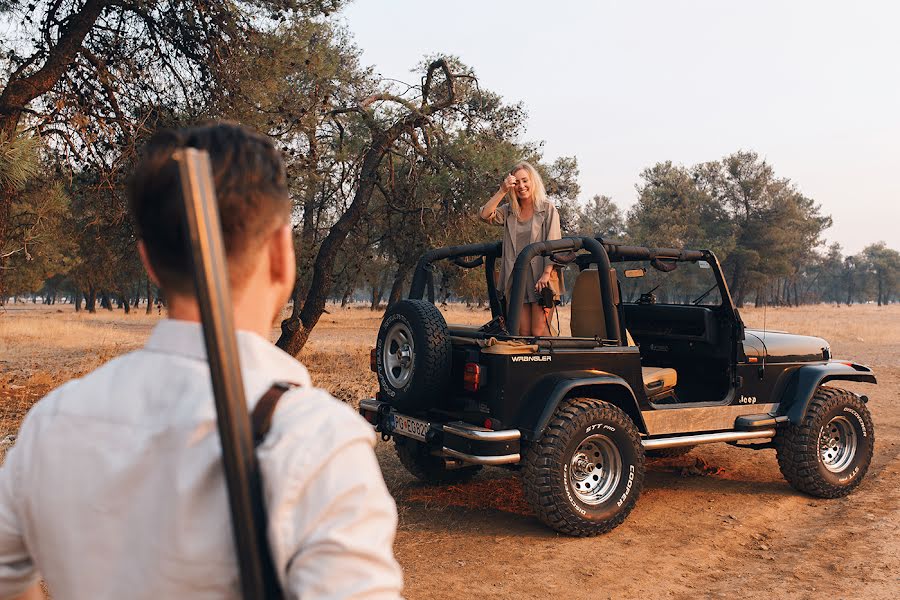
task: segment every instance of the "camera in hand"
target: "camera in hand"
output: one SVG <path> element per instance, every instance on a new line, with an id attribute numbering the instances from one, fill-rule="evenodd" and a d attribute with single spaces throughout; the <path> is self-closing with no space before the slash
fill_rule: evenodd
<path id="1" fill-rule="evenodd" d="M 545 286 L 542 290 L 540 294 L 539 303 L 543 308 L 548 309 L 553 309 L 558 303 L 555 297 L 553 290 L 550 286 Z"/>

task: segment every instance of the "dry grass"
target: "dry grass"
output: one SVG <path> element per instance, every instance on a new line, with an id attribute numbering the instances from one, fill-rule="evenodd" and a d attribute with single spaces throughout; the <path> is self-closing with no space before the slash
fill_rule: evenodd
<path id="1" fill-rule="evenodd" d="M 585 541 L 555 536 L 537 524 L 522 496 L 519 478 L 506 470 L 486 469 L 472 482 L 450 487 L 427 486 L 415 481 L 400 465 L 391 443 L 378 443 L 376 450 L 386 483 L 397 502 L 400 521 L 395 552 L 405 571 L 408 598 L 469 598 L 477 596 L 502 598 L 589 597 L 599 588 L 612 597 L 637 597 L 652 589 L 660 596 L 689 597 L 700 595 L 729 597 L 737 580 L 746 576 L 745 596 L 758 599 L 771 595 L 765 581 L 794 581 L 804 587 L 849 585 L 867 597 L 895 597 L 897 564 L 897 512 L 898 416 L 895 402 L 900 372 L 900 306 L 856 306 L 848 307 L 821 306 L 741 310 L 747 325 L 820 336 L 830 341 L 836 356 L 856 359 L 876 367 L 880 386 L 865 389 L 879 429 L 879 443 L 870 476 L 850 502 L 816 502 L 787 492 L 771 451 L 751 454 L 727 446 L 698 449 L 693 456 L 649 463 L 647 483 L 638 508 L 624 525 L 607 536 Z M 0 461 L 27 409 L 49 389 L 114 357 L 142 345 L 159 317 L 121 313 L 75 314 L 70 307 L 26 306 L 0 308 Z M 376 391 L 376 380 L 368 367 L 368 351 L 374 344 L 382 314 L 360 306 L 347 310 L 330 305 L 301 355 L 316 384 L 351 403 Z M 452 306 L 443 311 L 449 323 L 481 324 L 490 319 L 488 311 Z M 768 550 L 748 552 L 748 539 L 765 539 Z M 584 556 L 602 556 L 601 562 L 587 570 Z M 634 572 L 633 564 L 653 562 L 654 570 Z M 568 332 L 566 308 L 560 314 L 564 332 Z M 837 559 L 848 565 L 842 570 L 834 566 Z M 843 549 L 838 559 L 833 553 L 835 547 Z"/>
<path id="2" fill-rule="evenodd" d="M 141 347 L 161 317 L 155 311 L 150 316 L 139 310 L 127 315 L 120 311 L 100 311 L 95 314 L 75 313 L 71 305 L 48 306 L 17 303 L 0 310 L 0 439 L 14 433 L 28 408 L 48 391 L 70 379 L 87 373 L 114 357 Z M 374 343 L 383 313 L 359 306 L 344 309 L 329 305 L 299 359 L 309 368 L 316 384 L 327 389 L 336 397 L 353 404 L 363 397 L 373 395 L 377 388 L 376 378 L 369 368 L 369 350 Z M 447 320 L 454 323 L 480 324 L 490 319 L 488 311 L 453 306 L 443 309 Z M 276 340 L 280 330 L 272 328 L 271 340 Z"/>
<path id="3" fill-rule="evenodd" d="M 49 306 L 21 304 L 8 306 L 0 312 L 0 437 L 13 433 L 30 405 L 49 390 L 71 378 L 80 376 L 116 356 L 140 347 L 161 315 L 146 315 L 141 311 L 126 315 L 121 312 L 75 313 L 70 305 Z M 829 340 L 837 354 L 877 364 L 895 365 L 900 357 L 900 306 L 855 305 L 849 308 L 820 305 L 795 308 L 744 309 L 740 312 L 748 326 L 780 330 L 820 336 Z M 315 382 L 343 401 L 354 403 L 376 391 L 377 381 L 369 369 L 369 350 L 374 344 L 382 313 L 359 306 L 344 309 L 330 304 L 299 358 L 309 369 Z M 488 310 L 451 305 L 441 309 L 448 323 L 481 324 L 491 319 Z M 562 307 L 560 317 L 563 332 L 568 332 L 569 307 Z M 273 327 L 272 340 L 276 339 L 279 331 Z"/>
<path id="4" fill-rule="evenodd" d="M 900 305 L 881 306 L 871 305 L 836 306 L 831 305 L 815 305 L 809 306 L 778 308 L 745 308 L 740 311 L 743 319 L 748 327 L 761 328 L 765 325 L 767 330 L 782 330 L 794 333 L 822 337 L 834 343 L 863 342 L 879 345 L 896 343 L 900 338 Z"/>

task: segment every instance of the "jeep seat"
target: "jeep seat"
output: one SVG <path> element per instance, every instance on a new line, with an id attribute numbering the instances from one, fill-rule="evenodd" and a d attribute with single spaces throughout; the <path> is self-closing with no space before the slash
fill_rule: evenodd
<path id="1" fill-rule="evenodd" d="M 589 268 L 581 271 L 578 275 L 572 290 L 571 303 L 571 318 L 570 327 L 572 337 L 581 337 L 607 339 L 606 325 L 598 274 L 597 268 Z M 630 333 L 626 328 L 626 345 L 631 346 L 636 345 Z"/>
<path id="2" fill-rule="evenodd" d="M 642 367 L 642 375 L 645 392 L 648 398 L 654 399 L 668 394 L 677 384 L 677 373 L 673 368 L 653 367 Z"/>
<path id="3" fill-rule="evenodd" d="M 582 270 L 578 275 L 572 289 L 571 302 L 571 336 L 576 337 L 607 339 L 607 334 L 604 313 L 597 269 L 590 268 Z"/>
<path id="4" fill-rule="evenodd" d="M 606 330 L 604 313 L 597 269 L 589 268 L 581 271 L 578 275 L 572 290 L 571 311 L 571 333 L 573 337 L 606 338 Z M 642 367 L 642 377 L 646 395 L 652 399 L 667 395 L 677 385 L 677 373 L 673 368 L 651 367 Z M 631 346 L 637 345 L 626 328 L 626 345 Z"/>

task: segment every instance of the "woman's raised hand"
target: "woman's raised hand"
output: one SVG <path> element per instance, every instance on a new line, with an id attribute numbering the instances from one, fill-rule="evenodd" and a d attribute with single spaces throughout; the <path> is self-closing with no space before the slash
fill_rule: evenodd
<path id="1" fill-rule="evenodd" d="M 516 179 L 513 175 L 509 174 L 504 179 L 501 183 L 501 189 L 504 193 L 509 191 L 515 188 L 516 183 Z"/>

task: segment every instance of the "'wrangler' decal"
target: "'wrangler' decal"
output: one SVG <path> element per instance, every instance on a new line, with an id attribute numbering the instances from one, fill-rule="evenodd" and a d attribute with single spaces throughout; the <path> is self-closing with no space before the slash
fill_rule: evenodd
<path id="1" fill-rule="evenodd" d="M 547 362 L 552 361 L 552 356 L 548 355 L 521 355 L 517 356 L 512 356 L 511 359 L 514 362 Z"/>

